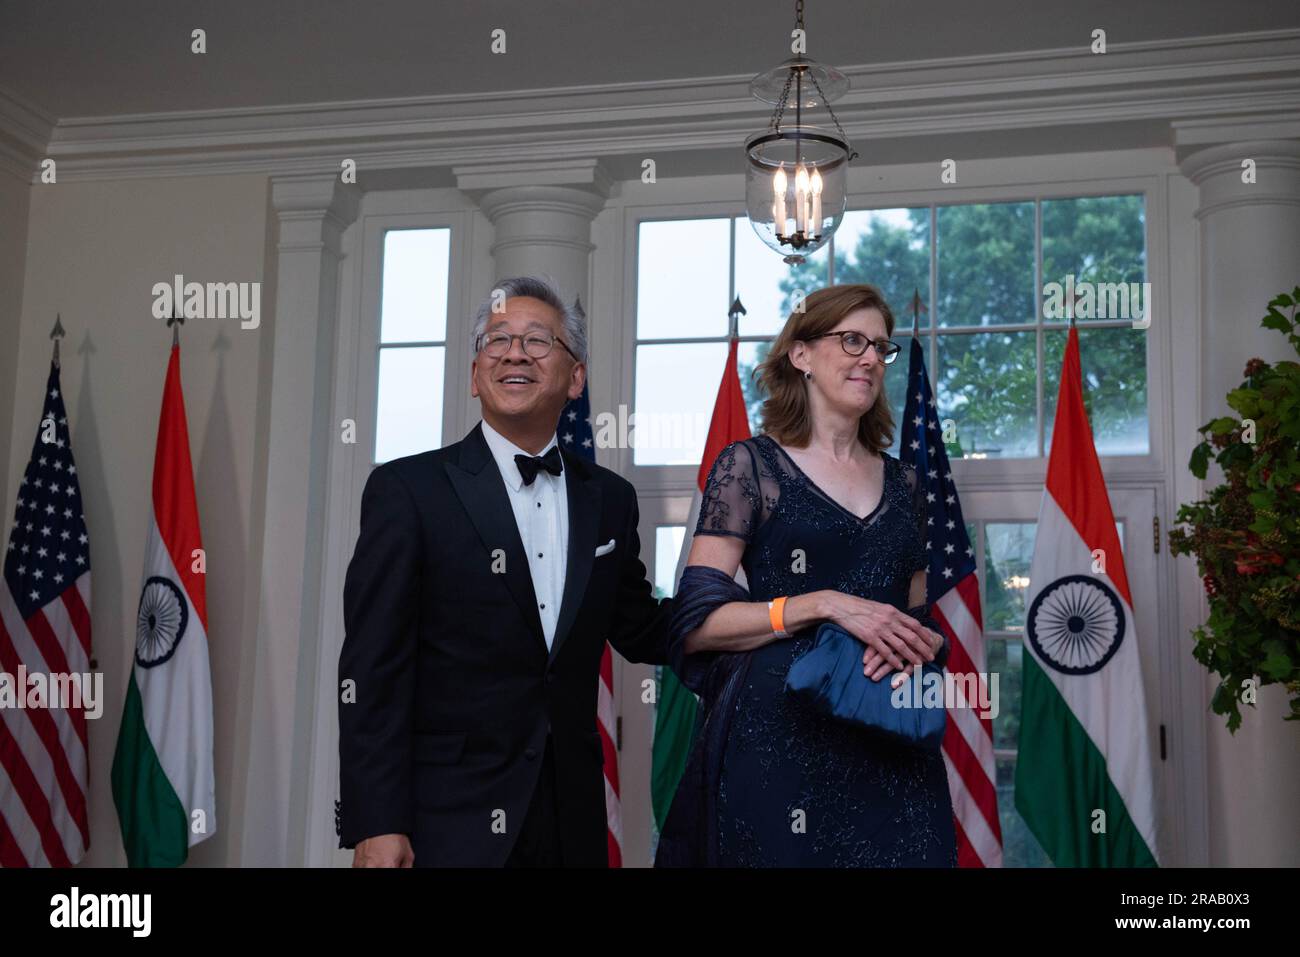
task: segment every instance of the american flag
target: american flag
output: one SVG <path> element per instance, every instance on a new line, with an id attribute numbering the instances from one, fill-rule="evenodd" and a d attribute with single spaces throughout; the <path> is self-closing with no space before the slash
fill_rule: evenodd
<path id="1" fill-rule="evenodd" d="M 601 659 L 598 691 L 597 722 L 602 741 L 607 815 L 608 854 L 610 867 L 621 867 L 621 853 L 622 834 L 614 707 L 613 702 L 612 658 L 610 646 L 606 642 Z M 565 450 L 594 462 L 595 454 L 593 430 L 590 421 L 590 407 L 588 390 L 585 385 L 582 394 L 567 403 L 561 415 L 557 430 L 559 442 Z"/>
<path id="2" fill-rule="evenodd" d="M 90 575 L 88 540 L 57 364 L 52 362 L 33 451 L 17 492 L 14 524 L 7 545 L 0 594 L 0 670 L 11 676 L 16 692 L 20 664 L 28 675 L 88 675 L 91 660 Z M 57 700 L 40 707 L 0 708 L 0 866 L 68 866 L 80 862 L 89 846 L 88 812 L 87 727 L 83 701 L 64 709 Z"/>
<path id="3" fill-rule="evenodd" d="M 946 451 L 919 339 L 912 337 L 900 459 L 916 467 L 927 503 L 927 592 L 932 614 L 949 638 L 951 649 L 945 669 L 956 676 L 973 675 L 983 688 L 986 665 L 980 598 L 974 550 L 968 536 Z M 991 720 L 979 717 L 980 702 L 962 702 L 947 711 L 948 720 L 942 747 L 954 809 L 960 867 L 1001 866 L 1002 842 L 995 787 L 996 773 Z M 957 681 L 958 693 L 966 685 Z"/>

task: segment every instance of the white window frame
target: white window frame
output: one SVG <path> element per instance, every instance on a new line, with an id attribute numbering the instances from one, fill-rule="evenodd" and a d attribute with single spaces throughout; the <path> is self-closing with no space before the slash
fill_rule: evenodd
<path id="1" fill-rule="evenodd" d="M 469 410 L 469 326 L 466 317 L 472 284 L 483 263 L 481 215 L 459 190 L 376 191 L 363 196 L 361 213 L 344 233 L 335 359 L 336 367 L 333 407 L 336 428 L 349 418 L 356 423 L 356 444 L 331 443 L 325 519 L 327 524 L 321 603 L 322 644 L 315 677 L 317 718 L 311 749 L 310 821 L 304 853 L 306 866 L 350 866 L 352 853 L 338 849 L 333 826 L 333 802 L 339 790 L 337 668 L 343 637 L 342 593 L 346 570 L 358 535 L 361 492 L 373 466 L 378 385 L 381 291 L 384 235 L 389 229 L 451 228 L 442 430 L 443 444 L 460 439 Z"/>
<path id="2" fill-rule="evenodd" d="M 1017 187 L 985 187 L 962 190 L 939 189 L 895 194 L 849 194 L 848 207 L 855 211 L 985 203 L 998 203 L 1142 194 L 1144 201 L 1146 236 L 1146 275 L 1154 290 L 1160 288 L 1154 276 L 1156 255 L 1166 256 L 1165 248 L 1157 249 L 1163 230 L 1153 229 L 1153 222 L 1166 222 L 1161 183 L 1156 175 Z M 623 274 L 629 278 L 623 301 L 629 345 L 619 357 L 624 386 L 614 400 L 634 412 L 635 387 L 637 245 L 640 223 L 667 220 L 725 218 L 744 215 L 743 202 L 711 201 L 624 207 L 624 246 L 626 253 Z M 1149 334 L 1147 341 L 1147 398 L 1148 452 L 1142 455 L 1102 456 L 1104 471 L 1163 478 L 1164 434 L 1158 425 L 1153 397 L 1164 381 L 1158 351 Z M 1046 456 L 954 460 L 954 472 L 973 487 L 996 485 L 1011 479 L 1045 478 Z M 692 485 L 697 465 L 636 465 L 630 449 L 621 449 L 618 456 L 618 470 L 640 489 L 677 490 Z M 929 301 L 933 302 L 937 295 L 935 216 L 931 217 Z M 1153 295 L 1152 327 L 1168 321 L 1168 298 Z M 928 368 L 935 370 L 938 337 L 922 329 Z M 1039 272 L 1041 223 L 1035 215 L 1035 273 Z M 1042 420 L 1047 398 L 1040 394 L 1038 401 L 1040 443 L 1047 424 Z M 745 334 L 743 316 L 739 328 L 741 342 L 772 338 Z M 900 306 L 895 315 L 901 329 L 905 321 Z M 1098 327 L 1086 320 L 1079 323 L 1080 330 Z M 1036 289 L 1041 289 L 1043 277 L 1035 275 Z M 833 260 L 829 280 L 835 282 Z M 731 270 L 734 275 L 734 247 Z"/>
<path id="3" fill-rule="evenodd" d="M 374 465 L 379 369 L 381 349 L 380 332 L 384 239 L 387 232 L 396 230 L 448 228 L 451 234 L 449 255 L 447 321 L 445 347 L 443 414 L 441 426 L 442 446 L 459 439 L 459 424 L 464 418 L 469 385 L 469 330 L 464 318 L 468 307 L 464 281 L 456 281 L 465 273 L 468 251 L 466 239 L 468 211 L 438 210 L 440 211 L 362 214 L 359 220 L 362 240 L 360 321 L 357 325 L 357 407 L 358 445 L 365 436 L 367 470 Z"/>
<path id="4" fill-rule="evenodd" d="M 850 183 L 847 207 L 856 210 L 1142 194 L 1145 214 L 1145 269 L 1153 292 L 1147 341 L 1147 392 L 1148 451 L 1145 455 L 1099 457 L 1119 513 L 1122 501 L 1142 501 L 1150 494 L 1164 534 L 1175 493 L 1177 463 L 1170 462 L 1173 416 L 1171 369 L 1173 301 L 1186 302 L 1173 287 L 1172 273 L 1195 262 L 1195 237 L 1171 233 L 1169 203 L 1181 175 L 1165 156 L 1148 151 L 1113 152 L 1096 164 L 1096 156 L 1010 157 L 987 185 L 871 189 L 862 185 L 870 174 L 860 169 Z M 1203 681 L 1182 640 L 1173 598 L 1175 571 L 1166 547 L 1161 548 L 1154 571 L 1156 595 L 1143 605 L 1151 626 L 1159 630 L 1155 656 L 1144 655 L 1144 675 L 1155 670 L 1159 686 L 1147 703 L 1151 719 L 1182 738 L 1163 761 L 1153 753 L 1161 829 L 1162 862 L 1168 867 L 1208 861 Z M 607 206 L 593 262 L 593 299 L 619 305 L 620 318 L 595 361 L 613 363 L 612 394 L 603 408 L 593 399 L 593 414 L 622 405 L 634 413 L 635 386 L 637 239 L 641 221 L 738 216 L 744 214 L 743 177 L 700 177 L 648 187 L 631 184 Z M 994 498 L 1003 500 L 989 516 L 972 510 L 968 517 L 995 520 L 1037 514 L 1045 481 L 1047 457 L 952 461 L 965 503 Z M 612 449 L 606 464 L 633 482 L 640 500 L 642 560 L 653 569 L 656 526 L 685 524 L 699 466 L 635 466 L 631 449 Z M 625 786 L 643 778 L 649 765 L 653 715 L 640 715 L 641 682 L 653 671 L 648 666 L 630 665 L 623 669 L 620 711 L 625 714 L 621 775 Z M 649 844 L 649 798 L 623 801 L 625 863 L 634 866 Z M 1081 171 L 1119 167 L 1129 171 L 1110 175 L 1079 175 Z M 1041 223 L 1035 222 L 1035 271 L 1039 271 Z M 1192 208 L 1179 207 L 1180 220 L 1191 220 Z M 1147 529 L 1133 528 L 1132 535 L 1145 541 Z M 931 286 L 936 245 L 931 235 Z M 1171 245 L 1177 243 L 1178 263 L 1171 263 Z"/>

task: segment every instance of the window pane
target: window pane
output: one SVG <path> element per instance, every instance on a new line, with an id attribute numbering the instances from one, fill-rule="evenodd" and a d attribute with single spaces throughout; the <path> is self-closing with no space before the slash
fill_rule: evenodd
<path id="1" fill-rule="evenodd" d="M 1017 746 L 1020 722 L 1022 665 L 1023 647 L 1019 639 L 1003 639 L 993 638 L 986 641 L 990 704 L 992 699 L 991 675 L 997 674 L 997 715 L 993 720 L 993 745 L 995 749 L 1014 750 Z"/>
<path id="2" fill-rule="evenodd" d="M 381 343 L 444 341 L 446 337 L 446 319 L 449 273 L 450 228 L 433 229 L 389 230 L 384 237 L 381 318 Z"/>
<path id="3" fill-rule="evenodd" d="M 1036 409 L 1036 342 L 1034 332 L 951 334 L 939 336 L 939 372 L 937 388 L 940 419 L 953 418 L 956 432 L 955 442 L 946 444 L 949 457 L 1007 458 L 1037 456 Z"/>
<path id="4" fill-rule="evenodd" d="M 1067 276 L 1072 276 L 1077 291 L 1080 283 L 1103 284 L 1130 284 L 1120 299 L 1121 288 L 1099 290 L 1094 309 L 1084 308 L 1077 314 L 1081 323 L 1091 319 L 1120 318 L 1141 320 L 1145 314 L 1137 308 L 1139 300 L 1143 310 L 1149 306 L 1144 294 L 1135 302 L 1127 296 L 1127 292 L 1141 292 L 1146 275 L 1144 197 L 1140 195 L 1045 200 L 1042 204 L 1043 284 L 1056 283 L 1064 290 Z"/>
<path id="5" fill-rule="evenodd" d="M 727 343 L 719 341 L 699 344 L 639 345 L 636 352 L 634 409 L 636 418 L 632 439 L 634 447 L 633 461 L 637 465 L 699 465 L 727 354 Z"/>
<path id="6" fill-rule="evenodd" d="M 1033 202 L 946 206 L 937 209 L 938 320 L 941 325 L 975 326 L 994 324 L 1034 323 L 1037 298 L 1034 288 L 1034 206 Z"/>
<path id="7" fill-rule="evenodd" d="M 901 457 L 901 445 L 905 424 L 903 419 L 906 403 L 912 339 L 911 335 L 896 334 L 891 338 L 903 348 L 894 362 L 885 367 L 884 392 L 890 407 L 895 425 L 894 441 L 889 451 L 897 457 Z M 921 342 L 922 348 L 928 350 L 928 339 L 922 337 Z"/>
<path id="8" fill-rule="evenodd" d="M 871 283 L 880 287 L 895 317 L 896 331 L 912 329 L 911 302 L 917 290 L 928 309 L 930 256 L 929 241 L 929 208 L 848 211 L 835 235 L 836 260 L 835 267 L 836 283 Z M 920 313 L 920 329 L 929 327 L 929 311 Z"/>
<path id="9" fill-rule="evenodd" d="M 750 425 L 753 433 L 761 432 L 761 405 L 767 394 L 754 374 L 760 362 L 765 360 L 770 350 L 771 341 L 761 342 L 741 342 L 738 346 L 738 373 L 745 400 Z M 713 409 L 710 405 L 710 416 Z"/>
<path id="10" fill-rule="evenodd" d="M 375 463 L 440 447 L 443 410 L 445 347 L 384 348 L 380 350 L 375 455 Z"/>
<path id="11" fill-rule="evenodd" d="M 638 229 L 637 334 L 638 339 L 727 336 L 730 280 L 730 222 L 726 218 L 651 222 L 642 222 Z"/>
<path id="12" fill-rule="evenodd" d="M 1000 523 L 988 522 L 985 526 L 985 576 L 987 606 L 983 610 L 986 631 L 1023 631 L 1025 612 L 1025 596 L 1029 583 L 1028 575 L 1032 559 L 1036 525 L 1030 522 Z"/>
<path id="13" fill-rule="evenodd" d="M 1051 863 L 1015 808 L 1014 791 L 1015 759 L 999 757 L 997 761 L 997 793 L 1003 839 L 1004 867 L 1051 867 Z"/>
<path id="14" fill-rule="evenodd" d="M 829 246 L 820 249 L 803 264 L 796 266 L 785 264 L 781 257 L 759 239 L 747 217 L 738 217 L 735 222 L 736 252 L 736 292 L 747 312 L 739 319 L 739 334 L 743 336 L 766 335 L 775 336 L 781 329 L 798 299 L 828 284 Z"/>
<path id="15" fill-rule="evenodd" d="M 1084 401 L 1098 455 L 1143 455 L 1149 453 L 1149 433 L 1147 412 L 1146 329 L 1112 328 L 1079 329 L 1080 366 L 1083 382 Z M 1065 346 L 1068 336 L 1068 330 L 1046 330 L 1044 334 L 1044 389 L 1045 445 L 1050 451 Z"/>
<path id="16" fill-rule="evenodd" d="M 671 597 L 675 592 L 675 583 L 676 569 L 685 537 L 685 526 L 656 526 L 655 558 L 655 574 L 654 581 L 656 596 L 661 597 Z"/>

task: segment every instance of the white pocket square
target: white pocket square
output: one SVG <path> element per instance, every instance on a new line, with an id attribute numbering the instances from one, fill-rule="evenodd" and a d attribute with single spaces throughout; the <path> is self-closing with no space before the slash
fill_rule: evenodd
<path id="1" fill-rule="evenodd" d="M 608 554 L 614 550 L 615 544 L 615 540 L 612 539 L 604 545 L 600 546 L 595 549 L 594 557 L 600 557 Z"/>

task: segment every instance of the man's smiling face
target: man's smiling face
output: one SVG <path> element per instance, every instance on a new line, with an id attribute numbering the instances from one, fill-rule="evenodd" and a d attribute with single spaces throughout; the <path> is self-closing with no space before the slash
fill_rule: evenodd
<path id="1" fill-rule="evenodd" d="M 472 366 L 471 393 L 482 402 L 485 418 L 499 421 L 540 422 L 544 417 L 553 428 L 567 400 L 581 396 L 585 378 L 585 366 L 574 359 L 567 349 L 560 316 L 554 308 L 531 296 L 507 297 L 502 312 L 491 314 Z M 531 332 L 558 337 L 548 355 L 538 358 L 527 355 L 522 338 L 513 339 L 506 354 L 498 358 L 488 355 L 483 348 L 488 336 L 499 332 L 522 337 Z"/>

